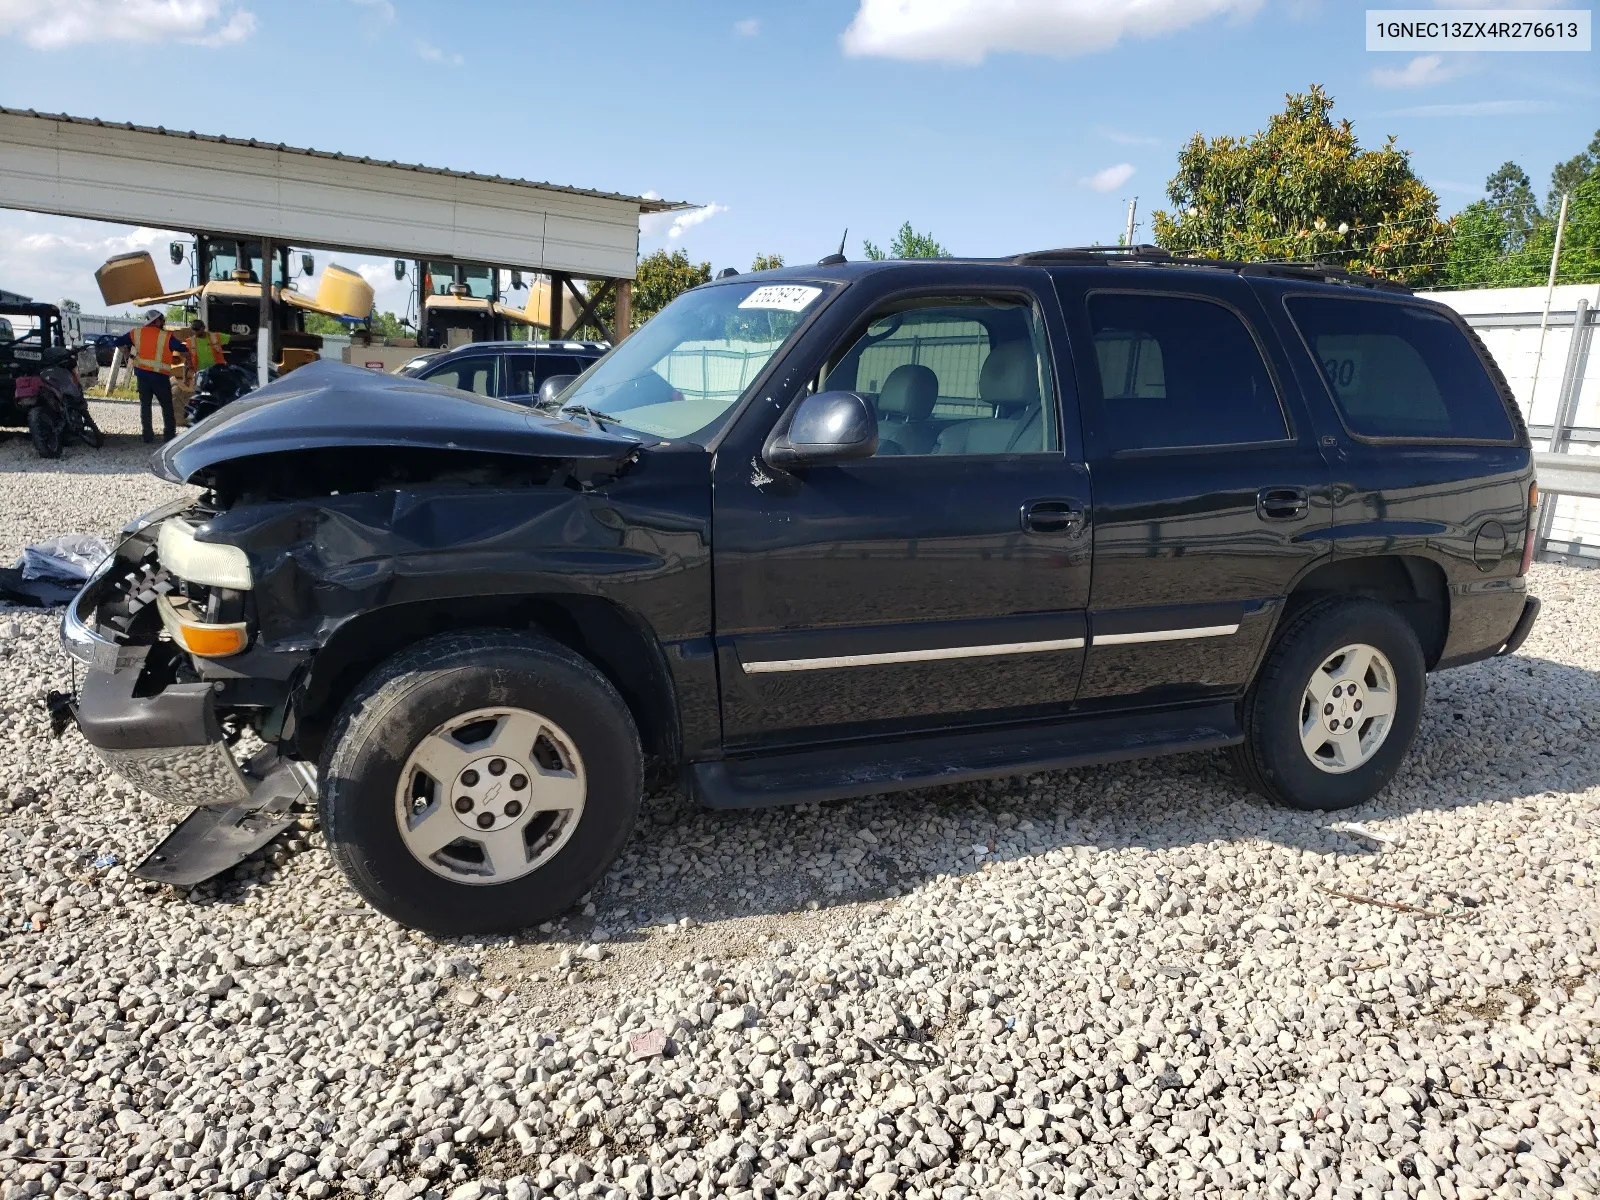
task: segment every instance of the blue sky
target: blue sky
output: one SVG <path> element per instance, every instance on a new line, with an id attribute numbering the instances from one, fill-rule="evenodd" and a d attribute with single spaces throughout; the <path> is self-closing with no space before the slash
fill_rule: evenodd
<path id="1" fill-rule="evenodd" d="M 885 245 L 904 219 L 959 253 L 984 255 L 1117 238 L 1130 196 L 1139 196 L 1141 220 L 1162 202 L 1178 146 L 1193 133 L 1243 135 L 1262 126 L 1288 91 L 1324 84 L 1367 146 L 1393 133 L 1449 213 L 1478 196 L 1484 177 L 1508 157 L 1521 163 L 1542 196 L 1551 165 L 1583 148 L 1600 122 L 1600 73 L 1592 53 L 1413 56 L 1365 51 L 1362 4 L 1337 0 L 1148 0 L 1140 7 L 1113 0 L 821 0 L 660 5 L 620 0 L 473 0 L 445 5 L 383 0 L 0 0 L 0 104 L 208 132 L 696 202 L 709 207 L 686 222 L 657 219 L 643 231 L 642 249 L 681 245 L 692 257 L 744 269 L 758 252 L 803 262 L 833 250 L 848 225 L 847 254 L 859 256 L 863 236 Z M 91 271 L 109 252 L 167 240 L 157 233 L 0 211 L 0 287 L 100 307 Z M 379 305 L 400 304 L 390 278 Z M 365 264 L 381 284 L 386 264 Z"/>

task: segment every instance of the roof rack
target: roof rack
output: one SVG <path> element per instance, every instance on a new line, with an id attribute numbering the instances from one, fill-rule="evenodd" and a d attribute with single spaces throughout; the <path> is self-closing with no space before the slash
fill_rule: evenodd
<path id="1" fill-rule="evenodd" d="M 1068 247 L 1020 254 L 1009 260 L 1016 264 L 1037 266 L 1129 264 L 1201 267 L 1228 271 L 1243 275 L 1255 275 L 1348 285 L 1411 295 L 1413 289 L 1402 283 L 1369 275 L 1355 274 L 1338 267 L 1312 262 L 1252 262 L 1193 256 L 1178 256 L 1158 246 L 1146 244 L 1131 246 Z"/>

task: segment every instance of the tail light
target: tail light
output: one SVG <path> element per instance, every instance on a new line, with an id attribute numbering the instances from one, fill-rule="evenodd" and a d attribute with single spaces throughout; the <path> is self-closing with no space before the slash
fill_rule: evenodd
<path id="1" fill-rule="evenodd" d="M 1526 575 L 1530 569 L 1537 537 L 1537 520 L 1539 500 L 1539 493 L 1536 481 L 1529 486 L 1529 500 L 1524 549 L 1519 574 Z"/>

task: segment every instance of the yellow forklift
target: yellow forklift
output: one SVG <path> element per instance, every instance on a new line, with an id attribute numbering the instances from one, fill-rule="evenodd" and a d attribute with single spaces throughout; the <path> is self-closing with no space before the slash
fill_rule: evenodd
<path id="1" fill-rule="evenodd" d="M 131 304 L 138 307 L 161 307 L 180 304 L 194 311 L 211 331 L 229 335 L 228 356 L 230 363 L 255 369 L 257 356 L 262 270 L 260 241 L 200 233 L 192 247 L 193 286 L 165 293 L 149 252 L 121 255 L 108 260 L 95 274 L 106 305 Z M 273 326 L 270 332 L 271 366 L 279 376 L 319 357 L 323 338 L 305 331 L 305 314 L 312 311 L 344 320 L 365 321 L 371 316 L 374 289 L 359 274 L 331 263 L 323 274 L 315 297 L 304 296 L 286 284 L 290 274 L 291 251 L 281 246 L 273 256 L 271 286 Z M 168 249 L 173 265 L 185 262 L 185 246 L 174 241 Z M 299 255 L 302 274 L 312 275 L 315 265 L 311 254 Z M 174 334 L 187 337 L 187 330 L 174 328 Z"/>
<path id="2" fill-rule="evenodd" d="M 426 260 L 416 263 L 418 348 L 425 350 L 449 349 L 464 343 L 511 340 L 515 327 L 548 329 L 550 318 L 550 279 L 536 275 L 525 285 L 521 271 L 511 270 L 511 291 L 527 288 L 528 297 L 524 308 L 516 308 L 501 297 L 498 268 L 486 265 Z M 405 278 L 409 264 L 404 260 L 395 260 L 396 279 Z"/>

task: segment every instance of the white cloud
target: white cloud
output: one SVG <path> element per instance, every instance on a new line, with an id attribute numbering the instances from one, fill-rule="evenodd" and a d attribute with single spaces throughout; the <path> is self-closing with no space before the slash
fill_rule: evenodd
<path id="1" fill-rule="evenodd" d="M 702 207 L 676 212 L 642 214 L 639 221 L 641 237 L 654 239 L 664 237 L 668 240 L 676 240 L 682 237 L 686 231 L 716 216 L 729 211 L 729 207 L 714 202 Z M 660 199 L 660 194 L 650 189 L 642 194 L 645 199 Z"/>
<path id="2" fill-rule="evenodd" d="M 415 48 L 419 57 L 426 61 L 444 63 L 458 68 L 464 64 L 464 57 L 459 53 L 452 53 L 444 51 L 439 47 L 418 38 L 415 43 Z"/>
<path id="3" fill-rule="evenodd" d="M 1098 192 L 1110 192 L 1122 186 L 1135 174 L 1136 169 L 1132 164 L 1124 162 L 1106 168 L 1082 180 L 1082 184 Z"/>
<path id="4" fill-rule="evenodd" d="M 0 212 L 0 275 L 6 289 L 47 302 L 73 298 L 89 313 L 106 312 L 93 273 L 110 256 L 146 250 L 151 252 L 164 288 L 173 290 L 190 285 L 190 263 L 172 266 L 165 249 L 170 241 L 190 242 L 189 235 L 144 227 L 136 228 L 106 223 L 17 212 Z"/>
<path id="5" fill-rule="evenodd" d="M 741 37 L 754 37 L 759 33 L 760 21 L 755 18 L 745 18 L 734 23 L 734 32 Z"/>
<path id="6" fill-rule="evenodd" d="M 231 0 L 0 0 L 0 37 L 18 38 L 35 50 L 54 50 L 90 42 L 177 42 L 214 48 L 246 40 L 257 30 L 256 15 Z"/>
<path id="7" fill-rule="evenodd" d="M 1014 52 L 1069 57 L 1110 49 L 1124 37 L 1153 37 L 1183 29 L 1218 15 L 1249 16 L 1262 6 L 1261 0 L 1035 0 L 861 0 L 855 18 L 840 37 L 845 54 L 948 62 L 966 65 L 981 63 L 990 52 Z"/>
<path id="8" fill-rule="evenodd" d="M 667 233 L 668 240 L 675 240 L 681 237 L 687 230 L 704 222 L 719 214 L 729 211 L 728 207 L 713 202 L 703 207 L 684 211 L 674 215 L 671 226 Z"/>
<path id="9" fill-rule="evenodd" d="M 1388 111 L 1377 115 L 1392 117 L 1444 117 L 1511 116 L 1530 115 L 1558 111 L 1562 106 L 1550 102 L 1529 100 L 1495 100 L 1489 101 L 1424 105 Z"/>
<path id="10" fill-rule="evenodd" d="M 1376 68 L 1371 73 L 1371 81 L 1378 86 L 1388 88 L 1413 88 L 1430 86 L 1444 82 L 1461 74 L 1467 69 L 1467 64 L 1458 59 L 1448 63 L 1439 53 L 1414 56 L 1404 67 L 1392 68 Z"/>

